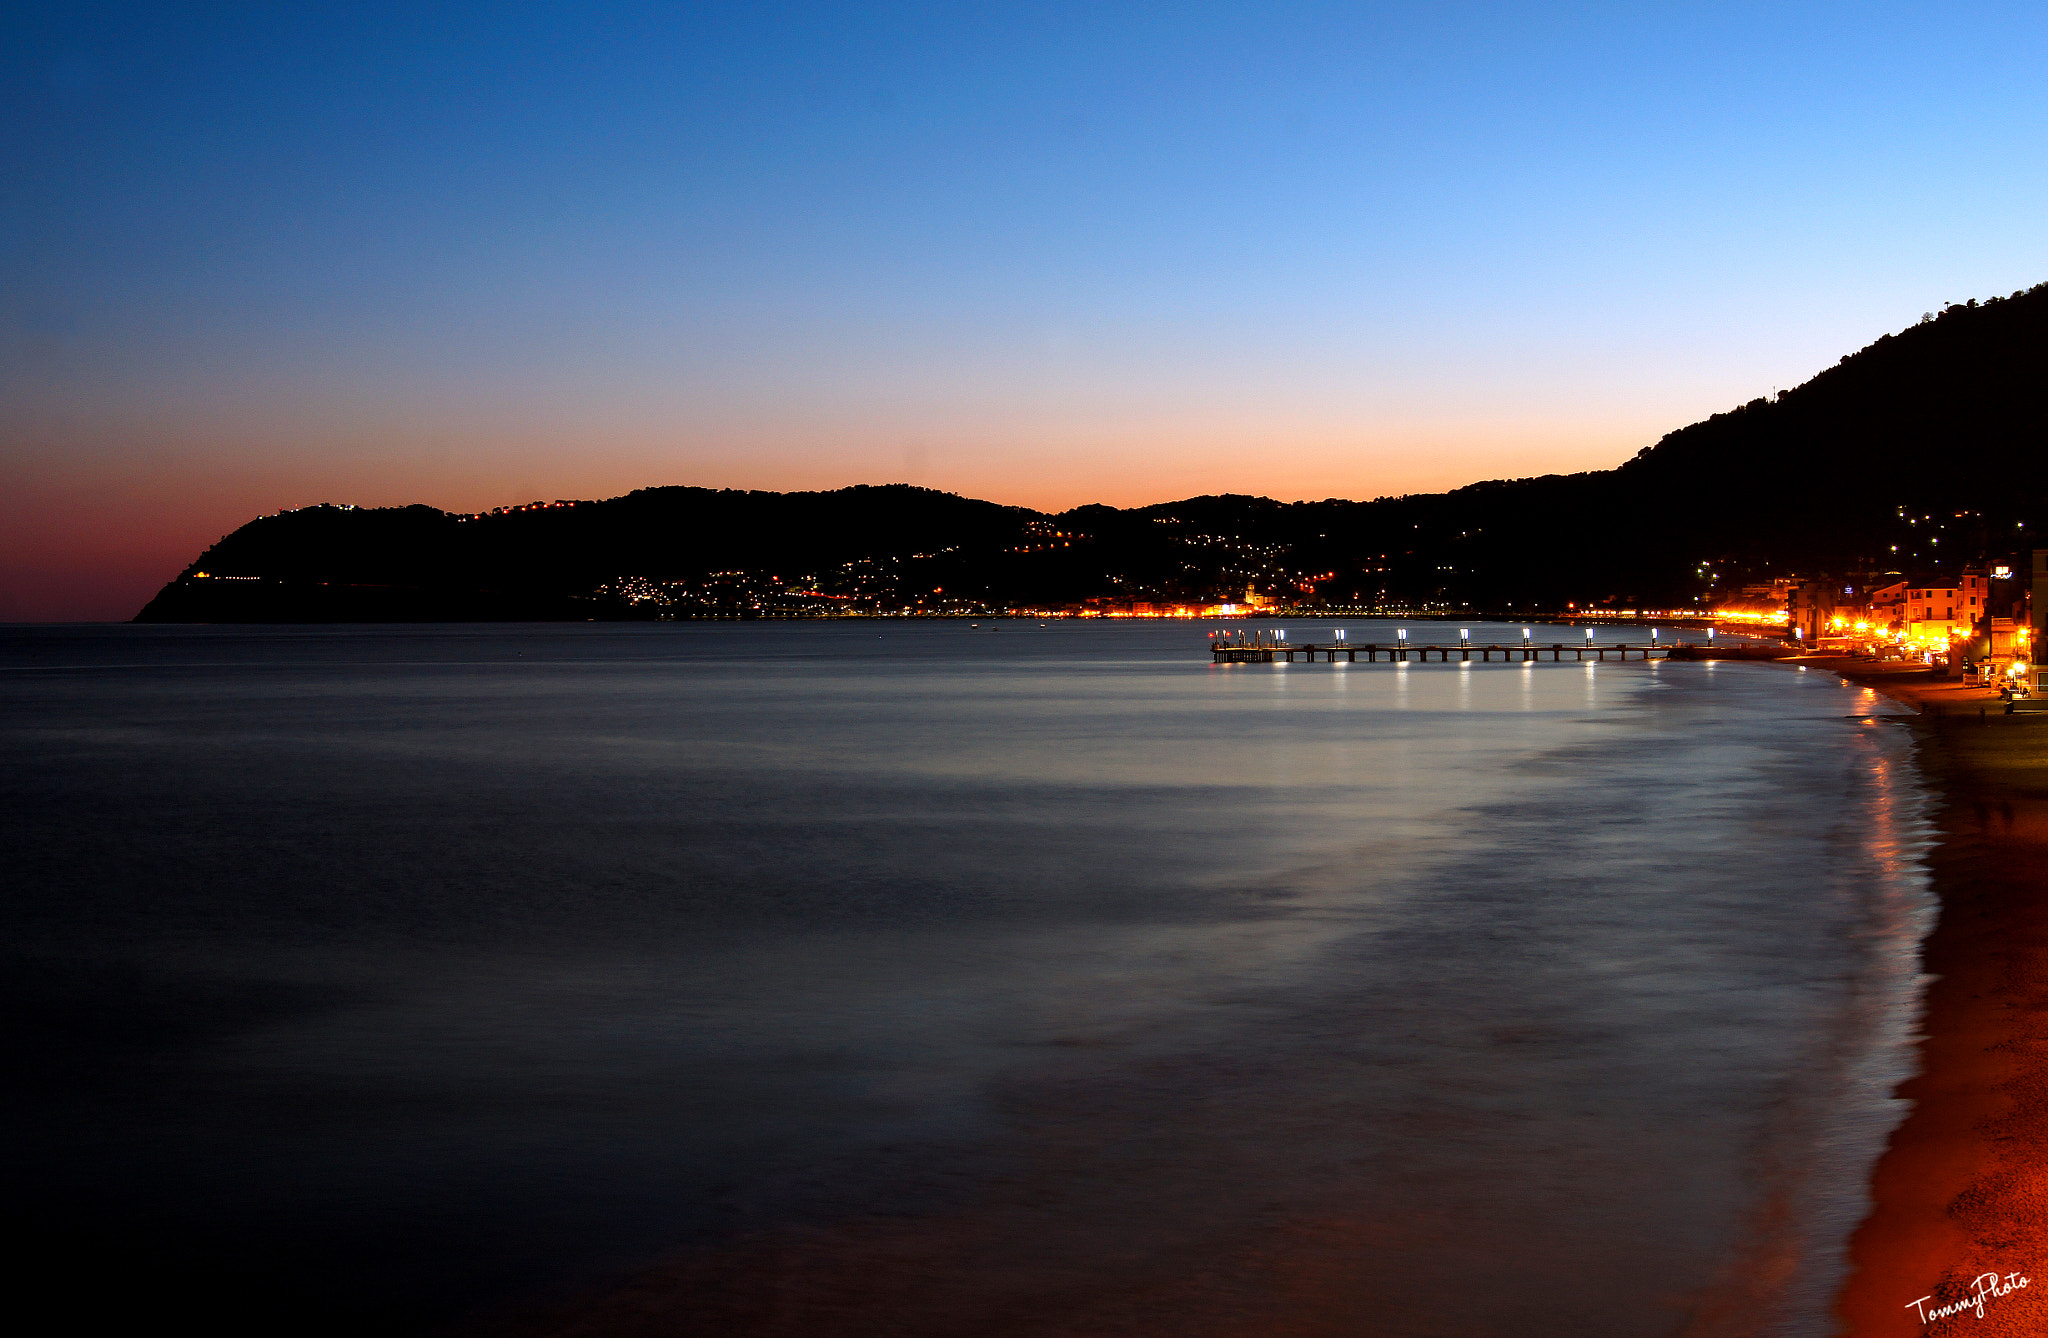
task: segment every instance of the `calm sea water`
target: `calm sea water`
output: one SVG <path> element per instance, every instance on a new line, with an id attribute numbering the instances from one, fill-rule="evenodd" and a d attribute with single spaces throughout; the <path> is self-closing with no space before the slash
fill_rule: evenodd
<path id="1" fill-rule="evenodd" d="M 547 1302 L 599 1317 L 587 1332 L 639 1332 L 602 1298 L 632 1278 L 668 1333 L 941 1334 L 1820 1335 L 1869 1164 L 1894 1120 L 1930 903 L 1918 861 L 1924 802 L 1904 734 L 1872 695 L 1821 673 L 1748 663 L 1210 666 L 1201 625 L 1000 622 L 396 628 L 19 628 L 0 630 L 0 754 L 17 1216 L 37 1226 L 30 1267 L 73 1284 L 77 1308 L 203 1319 L 218 1333 L 418 1332 Z M 1392 640 L 1389 626 L 1349 622 L 1352 640 Z"/>

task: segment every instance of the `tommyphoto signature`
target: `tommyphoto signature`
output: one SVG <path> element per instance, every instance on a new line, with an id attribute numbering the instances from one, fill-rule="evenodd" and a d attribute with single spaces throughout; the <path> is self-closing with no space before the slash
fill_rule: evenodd
<path id="1" fill-rule="evenodd" d="M 2016 1272 L 2008 1274 L 1984 1273 L 1972 1281 L 1970 1294 L 1964 1298 L 1938 1305 L 1932 1305 L 1934 1298 L 1931 1294 L 1909 1303 L 1905 1308 L 1915 1309 L 1924 1324 L 1971 1311 L 1978 1320 L 1985 1318 L 1987 1303 L 2030 1285 L 2030 1279 Z"/>

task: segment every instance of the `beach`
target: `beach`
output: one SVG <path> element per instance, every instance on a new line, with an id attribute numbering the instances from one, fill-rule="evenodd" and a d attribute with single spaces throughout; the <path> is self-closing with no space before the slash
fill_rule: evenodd
<path id="1" fill-rule="evenodd" d="M 1914 1108 L 1895 1132 L 1873 1175 L 1873 1210 L 1851 1241 L 1852 1276 L 1837 1306 L 1849 1338 L 1966 1331 L 1991 1336 L 2039 1334 L 2048 1328 L 2039 1288 L 2020 1280 L 2048 1277 L 2048 1027 L 2048 902 L 2039 894 L 2048 880 L 2048 714 L 2007 714 L 1989 689 L 1965 689 L 1919 672 L 1829 666 L 1921 710 L 1914 726 L 1920 764 L 1936 797 L 1937 841 L 1928 858 L 1941 913 L 1922 951 L 1928 977 L 1919 1073 L 1897 1091 Z"/>

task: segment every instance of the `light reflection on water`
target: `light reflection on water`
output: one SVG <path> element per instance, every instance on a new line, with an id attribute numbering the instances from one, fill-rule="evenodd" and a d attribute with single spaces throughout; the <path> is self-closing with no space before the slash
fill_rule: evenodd
<path id="1" fill-rule="evenodd" d="M 1866 1165 L 1891 1122 L 1926 900 L 1918 865 L 1922 798 L 1897 727 L 1854 720 L 1876 701 L 1825 676 L 1741 663 L 1210 666 L 1187 624 L 646 627 L 24 632 L 4 646 L 9 803 L 28 888 L 10 926 L 28 1003 L 70 1026 L 24 1129 L 48 1167 L 41 1191 L 77 1210 L 62 1239 L 102 1249 L 108 1221 L 170 1224 L 196 1244 L 172 1260 L 189 1288 L 230 1290 L 229 1247 L 307 1292 L 352 1278 L 346 1328 L 581 1278 L 685 1244 L 758 1281 L 762 1242 L 829 1228 L 831 1249 L 772 1253 L 797 1332 L 852 1332 L 878 1311 L 905 1333 L 1062 1332 L 1090 1323 L 1139 1333 L 1818 1333 Z"/>

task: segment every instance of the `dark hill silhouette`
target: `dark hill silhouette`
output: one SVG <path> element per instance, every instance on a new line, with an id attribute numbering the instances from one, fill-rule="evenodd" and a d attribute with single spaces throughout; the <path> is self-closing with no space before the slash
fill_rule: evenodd
<path id="1" fill-rule="evenodd" d="M 1707 605 L 1744 580 L 1793 571 L 1926 572 L 2030 546 L 2048 486 L 2048 284 L 2006 298 L 1951 306 L 1901 333 L 1887 335 L 1797 388 L 1675 431 L 1615 470 L 1479 483 L 1442 494 L 1293 503 L 1235 494 L 1128 509 L 1088 505 L 1056 516 L 900 485 L 790 494 L 663 486 L 604 501 L 539 504 L 467 518 L 421 506 L 382 509 L 317 506 L 256 519 L 214 545 L 143 609 L 139 621 L 281 621 L 621 617 L 850 608 L 949 611 L 1107 599 L 1174 601 L 1238 597 L 1248 588 L 1302 602 L 1504 612 Z"/>

